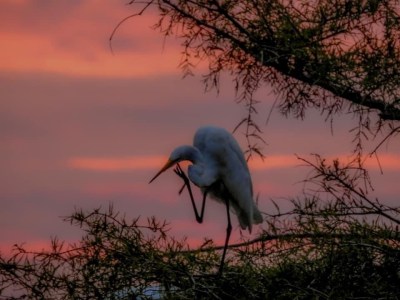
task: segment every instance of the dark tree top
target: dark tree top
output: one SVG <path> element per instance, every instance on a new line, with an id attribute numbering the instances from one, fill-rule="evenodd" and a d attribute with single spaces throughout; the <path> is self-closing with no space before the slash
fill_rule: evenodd
<path id="1" fill-rule="evenodd" d="M 182 66 L 187 73 L 197 59 L 207 59 L 209 63 L 209 71 L 205 78 L 206 85 L 218 87 L 220 72 L 227 71 L 232 74 L 242 97 L 246 98 L 263 83 L 270 84 L 280 96 L 282 112 L 303 116 L 306 107 L 316 107 L 327 113 L 333 113 L 350 108 L 354 112 L 377 111 L 380 120 L 400 120 L 400 8 L 398 0 L 381 1 L 377 0 L 324 0 L 320 1 L 290 0 L 248 0 L 244 1 L 200 0 L 191 1 L 175 0 L 158 0 L 138 1 L 132 0 L 129 4 L 145 5 L 139 14 L 156 7 L 161 18 L 156 26 L 167 36 L 173 34 L 181 38 L 184 49 L 184 57 Z"/>

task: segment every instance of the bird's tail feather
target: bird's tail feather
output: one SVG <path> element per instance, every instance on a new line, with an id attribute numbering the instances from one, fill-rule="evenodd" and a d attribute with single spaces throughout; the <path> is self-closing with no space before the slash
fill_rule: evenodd
<path id="1" fill-rule="evenodd" d="M 253 209 L 253 223 L 255 224 L 259 224 L 263 222 L 263 218 L 260 212 L 256 206 L 254 206 Z"/>

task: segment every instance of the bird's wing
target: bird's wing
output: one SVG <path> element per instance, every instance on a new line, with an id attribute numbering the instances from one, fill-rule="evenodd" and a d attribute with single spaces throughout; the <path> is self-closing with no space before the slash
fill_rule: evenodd
<path id="1" fill-rule="evenodd" d="M 242 179 L 247 180 L 246 184 L 252 189 L 252 185 L 250 173 L 243 153 L 236 139 L 226 130 L 222 128 L 208 126 L 206 127 L 202 127 L 196 132 L 194 140 L 194 146 L 199 149 L 202 154 L 205 158 L 205 162 L 208 168 L 218 168 L 221 173 L 223 169 L 225 174 L 219 174 L 222 175 L 228 175 L 231 173 L 240 173 Z M 251 196 L 253 193 L 251 189 Z"/>
<path id="2" fill-rule="evenodd" d="M 206 169 L 218 172 L 218 176 L 227 190 L 232 199 L 228 199 L 234 203 L 232 203 L 241 224 L 242 228 L 251 227 L 253 216 L 253 212 L 254 204 L 251 177 L 243 154 L 238 143 L 230 133 L 224 129 L 213 127 L 203 127 L 198 130 L 195 136 L 194 146 L 200 150 L 204 157 L 206 165 Z"/>

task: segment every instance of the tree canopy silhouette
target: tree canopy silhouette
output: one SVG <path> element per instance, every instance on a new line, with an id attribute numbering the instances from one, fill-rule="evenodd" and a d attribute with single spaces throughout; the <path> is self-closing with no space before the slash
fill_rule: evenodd
<path id="1" fill-rule="evenodd" d="M 381 1 L 377 0 L 327 0 L 319 1 L 287 0 L 248 0 L 244 1 L 222 0 L 196 0 L 192 1 L 174 0 L 155 0 L 139 1 L 133 0 L 128 3 L 142 6 L 137 13 L 126 18 L 116 27 L 110 39 L 112 39 L 117 29 L 126 19 L 156 10 L 160 20 L 154 25 L 167 37 L 175 34 L 182 42 L 183 54 L 181 65 L 185 73 L 189 73 L 199 60 L 206 60 L 208 64 L 208 72 L 203 76 L 206 87 L 219 87 L 221 73 L 228 72 L 232 75 L 240 99 L 246 102 L 250 115 L 255 112 L 253 94 L 263 84 L 269 84 L 278 96 L 281 113 L 303 117 L 307 108 L 314 107 L 331 116 L 338 112 L 349 111 L 360 117 L 360 126 L 366 131 L 376 132 L 384 127 L 390 136 L 400 131 L 398 123 L 400 119 L 400 9 L 398 0 Z M 249 119 L 253 132 L 258 132 L 257 126 Z M 374 112 L 372 122 L 369 112 Z"/>
<path id="2" fill-rule="evenodd" d="M 257 238 L 230 245 L 223 275 L 215 277 L 223 246 L 217 246 L 207 238 L 202 245 L 194 249 L 189 246 L 186 240 L 176 240 L 168 234 L 168 224 L 152 218 L 127 220 L 112 208 L 89 211 L 78 211 L 64 219 L 84 231 L 81 240 L 69 246 L 57 239 L 53 239 L 50 250 L 32 252 L 22 245 L 15 246 L 10 257 L 0 255 L 0 298 L 15 299 L 277 299 L 397 299 L 400 292 L 400 209 L 383 204 L 377 199 L 371 199 L 364 187 L 365 181 L 364 172 L 355 165 L 342 165 L 337 160 L 330 163 L 318 156 L 312 161 L 302 160 L 312 169 L 307 182 L 309 193 L 291 201 L 293 207 L 283 212 L 277 203 L 275 212 L 267 214 L 267 225 Z"/>

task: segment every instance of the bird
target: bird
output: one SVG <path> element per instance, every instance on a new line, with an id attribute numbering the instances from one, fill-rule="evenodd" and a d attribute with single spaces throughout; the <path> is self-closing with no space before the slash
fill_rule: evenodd
<path id="1" fill-rule="evenodd" d="M 227 220 L 226 236 L 220 265 L 218 270 L 218 274 L 222 274 L 226 254 L 232 229 L 230 214 L 231 208 L 236 215 L 241 228 L 244 230 L 248 229 L 251 234 L 253 224 L 262 224 L 263 218 L 253 198 L 253 189 L 252 180 L 246 160 L 242 151 L 238 143 L 231 133 L 223 128 L 212 126 L 203 126 L 196 131 L 193 140 L 193 146 L 189 145 L 185 145 L 179 146 L 172 151 L 167 162 L 153 178 L 148 182 L 151 183 L 164 172 L 175 165 L 174 172 L 185 182 L 179 193 L 180 195 L 185 187 L 187 187 L 197 222 L 202 224 L 207 195 L 226 206 Z M 199 213 L 194 200 L 192 191 L 190 186 L 190 182 L 199 187 L 203 195 L 203 200 L 200 213 Z M 188 167 L 188 178 L 178 163 L 182 161 L 188 161 L 192 163 Z"/>

